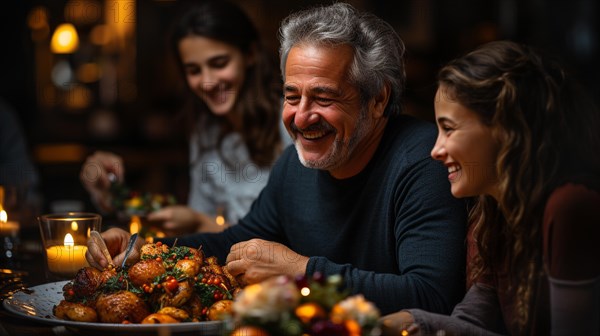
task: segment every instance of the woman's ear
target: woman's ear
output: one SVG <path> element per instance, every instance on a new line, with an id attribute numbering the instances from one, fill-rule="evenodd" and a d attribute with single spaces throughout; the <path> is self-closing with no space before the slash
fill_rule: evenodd
<path id="1" fill-rule="evenodd" d="M 258 55 L 258 50 L 259 50 L 257 45 L 256 42 L 253 42 L 245 56 L 246 58 L 246 65 L 247 67 L 254 66 L 256 62 Z"/>

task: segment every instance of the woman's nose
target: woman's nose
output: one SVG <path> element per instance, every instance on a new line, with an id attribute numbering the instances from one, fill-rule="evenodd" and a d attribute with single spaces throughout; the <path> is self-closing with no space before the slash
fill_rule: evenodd
<path id="1" fill-rule="evenodd" d="M 443 161 L 447 153 L 446 152 L 445 148 L 441 142 L 439 138 L 438 138 L 430 154 L 433 159 Z"/>
<path id="2" fill-rule="evenodd" d="M 202 89 L 206 91 L 210 91 L 214 89 L 218 84 L 218 82 L 215 75 L 213 71 L 207 70 L 202 74 L 202 76 L 200 82 L 201 87 L 202 85 Z"/>

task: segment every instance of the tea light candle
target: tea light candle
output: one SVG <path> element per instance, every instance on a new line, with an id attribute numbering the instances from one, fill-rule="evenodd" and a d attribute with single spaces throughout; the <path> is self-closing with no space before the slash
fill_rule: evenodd
<path id="1" fill-rule="evenodd" d="M 87 251 L 87 246 L 81 245 L 74 245 L 74 241 L 72 235 L 68 233 L 65 236 L 64 241 L 64 245 L 51 246 L 46 249 L 49 272 L 65 277 L 73 277 L 79 269 L 88 266 L 87 260 L 84 258 Z"/>
<path id="2" fill-rule="evenodd" d="M 0 236 L 15 236 L 18 234 L 20 226 L 19 222 L 13 221 L 0 222 Z"/>
<path id="3" fill-rule="evenodd" d="M 0 210 L 0 236 L 5 237 L 5 236 L 9 236 L 13 237 L 17 235 L 19 230 L 19 223 L 15 221 L 8 221 L 8 217 L 6 211 L 4 210 Z"/>

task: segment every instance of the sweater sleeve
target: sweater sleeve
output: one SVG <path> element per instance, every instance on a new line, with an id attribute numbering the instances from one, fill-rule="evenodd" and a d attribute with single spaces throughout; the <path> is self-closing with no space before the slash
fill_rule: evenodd
<path id="1" fill-rule="evenodd" d="M 451 316 L 447 316 L 428 312 L 422 310 L 414 309 L 409 310 L 420 329 L 422 334 L 427 335 L 432 335 L 439 331 L 443 331 L 451 335 L 498 335 L 505 334 L 502 318 L 495 289 L 486 285 L 478 284 L 474 284 L 470 289 L 461 303 L 456 306 Z"/>
<path id="2" fill-rule="evenodd" d="M 551 335 L 596 335 L 600 334 L 600 278 L 581 281 L 560 280 L 549 277 L 550 292 L 551 314 L 552 318 L 551 323 Z"/>
<path id="3" fill-rule="evenodd" d="M 557 279 L 570 280 L 582 280 L 595 278 L 600 276 L 600 250 L 598 239 L 600 235 L 600 193 L 581 184 L 575 184 L 569 183 L 558 188 L 551 194 L 547 202 L 544 217 L 544 259 L 549 275 Z"/>
<path id="4" fill-rule="evenodd" d="M 600 235 L 600 215 L 598 211 L 600 207 L 600 193 L 582 184 L 570 183 L 557 188 L 549 198 L 546 207 L 544 219 L 544 261 L 549 276 L 552 335 L 583 334 L 598 334 L 600 330 L 600 258 L 600 245 L 597 240 Z"/>
<path id="5" fill-rule="evenodd" d="M 442 166 L 428 158 L 414 164 L 403 180 L 398 182 L 393 198 L 393 229 L 395 252 L 390 258 L 395 258 L 400 273 L 380 273 L 362 270 L 349 264 L 337 264 L 324 257 L 310 257 L 306 273 L 311 274 L 318 271 L 324 274 L 342 274 L 349 288 L 354 292 L 364 294 L 366 298 L 374 302 L 384 315 L 405 308 L 421 308 L 430 311 L 448 314 L 464 294 L 466 210 L 464 202 L 453 198 L 450 193 L 445 171 Z"/>

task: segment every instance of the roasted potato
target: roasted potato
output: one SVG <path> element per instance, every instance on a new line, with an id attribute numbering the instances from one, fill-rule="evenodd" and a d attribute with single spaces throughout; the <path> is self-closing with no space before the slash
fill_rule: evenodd
<path id="1" fill-rule="evenodd" d="M 233 300 L 220 300 L 211 305 L 209 309 L 208 316 L 209 320 L 214 321 L 223 319 L 226 316 L 232 313 L 233 305 Z"/>
<path id="2" fill-rule="evenodd" d="M 134 323 L 140 323 L 150 312 L 149 308 L 143 300 L 132 292 L 122 290 L 115 293 L 107 294 L 101 294 L 98 298 L 96 304 L 96 310 L 98 314 L 100 322 L 111 323 L 123 323 L 123 321 L 128 321 Z"/>
<path id="3" fill-rule="evenodd" d="M 179 323 L 180 321 L 167 314 L 159 313 L 154 313 L 145 317 L 141 322 L 143 324 L 155 324 L 174 323 Z"/>
<path id="4" fill-rule="evenodd" d="M 138 287 L 144 284 L 148 284 L 152 282 L 155 277 L 162 275 L 166 272 L 166 270 L 162 262 L 155 259 L 146 259 L 138 262 L 131 266 L 129 270 L 129 277 L 132 283 Z"/>
<path id="5" fill-rule="evenodd" d="M 198 274 L 201 268 L 201 264 L 197 261 L 196 260 L 184 259 L 180 259 L 182 260 L 178 260 L 174 267 L 175 270 L 179 270 L 189 278 L 192 278 Z"/>
<path id="6" fill-rule="evenodd" d="M 61 319 L 82 322 L 98 322 L 98 317 L 96 311 L 92 308 L 87 306 L 80 303 L 70 302 L 62 300 L 59 304 L 53 307 L 53 314 L 57 317 Z"/>
<path id="7" fill-rule="evenodd" d="M 159 314 L 165 314 L 170 316 L 180 321 L 185 320 L 190 318 L 190 315 L 185 310 L 173 307 L 165 307 L 156 312 Z"/>

